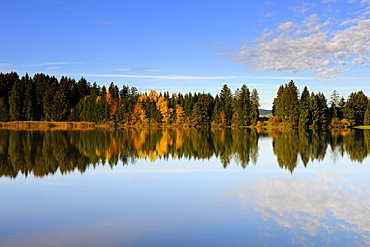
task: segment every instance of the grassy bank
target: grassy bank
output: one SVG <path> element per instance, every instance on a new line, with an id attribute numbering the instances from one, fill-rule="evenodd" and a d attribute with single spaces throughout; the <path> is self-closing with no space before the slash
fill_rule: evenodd
<path id="1" fill-rule="evenodd" d="M 363 125 L 361 126 L 356 126 L 352 128 L 363 129 L 370 129 L 370 125 Z"/>
<path id="2" fill-rule="evenodd" d="M 92 122 L 64 122 L 44 121 L 15 121 L 11 122 L 0 122 L 0 129 L 17 130 L 73 130 L 83 130 L 94 129 L 96 128 L 96 124 Z"/>

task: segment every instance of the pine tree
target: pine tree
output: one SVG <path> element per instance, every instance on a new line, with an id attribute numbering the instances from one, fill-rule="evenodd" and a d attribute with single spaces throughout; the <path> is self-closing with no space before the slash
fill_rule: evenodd
<path id="1" fill-rule="evenodd" d="M 16 121 L 23 120 L 22 110 L 23 106 L 23 91 L 20 80 L 16 80 L 13 86 L 10 93 L 9 100 L 9 116 L 11 121 Z"/>
<path id="2" fill-rule="evenodd" d="M 231 123 L 231 120 L 233 115 L 232 104 L 232 94 L 230 88 L 225 84 L 224 84 L 221 90 L 220 95 L 220 100 L 221 112 L 224 112 L 225 116 L 225 120 L 227 121 L 225 123 L 228 127 Z"/>
<path id="3" fill-rule="evenodd" d="M 249 126 L 251 123 L 251 98 L 249 88 L 244 84 L 243 84 L 238 95 L 237 104 L 237 108 L 238 118 L 240 125 L 245 126 Z"/>
<path id="4" fill-rule="evenodd" d="M 299 103 L 299 127 L 303 129 L 308 129 L 311 124 L 311 109 L 310 94 L 307 87 L 304 87 L 304 88 L 301 95 Z"/>
<path id="5" fill-rule="evenodd" d="M 364 125 L 370 125 L 370 100 L 368 100 L 367 108 L 364 115 Z"/>
<path id="6" fill-rule="evenodd" d="M 210 125 L 210 118 L 208 115 L 208 105 L 209 103 L 205 94 L 201 94 L 199 97 L 198 101 L 194 106 L 192 114 L 192 125 L 195 127 L 209 127 Z"/>
<path id="7" fill-rule="evenodd" d="M 346 103 L 345 108 L 345 117 L 351 124 L 352 125 L 361 125 L 363 124 L 365 112 L 367 108 L 368 100 L 368 99 L 362 91 L 360 91 L 355 93 L 351 93 Z"/>
<path id="8" fill-rule="evenodd" d="M 259 116 L 259 109 L 260 105 L 259 101 L 259 97 L 258 93 L 256 89 L 254 89 L 252 90 L 251 101 L 251 109 L 250 116 L 251 124 L 254 125 L 257 123 Z"/>
<path id="9" fill-rule="evenodd" d="M 63 77 L 62 79 L 58 89 L 53 98 L 52 111 L 52 120 L 57 121 L 65 121 L 68 119 L 69 113 L 69 108 L 68 87 L 68 83 L 64 82 Z"/>
<path id="10" fill-rule="evenodd" d="M 329 113 L 330 119 L 335 119 L 339 120 L 339 109 L 338 109 L 340 101 L 340 97 L 337 91 L 335 90 L 334 90 L 330 98 L 330 106 Z"/>
<path id="11" fill-rule="evenodd" d="M 288 121 L 293 128 L 298 127 L 299 113 L 298 94 L 298 90 L 293 81 L 290 81 L 286 88 L 287 92 L 287 97 L 285 102 L 286 114 L 288 117 Z"/>
<path id="12" fill-rule="evenodd" d="M 26 88 L 24 97 L 23 112 L 24 120 L 34 120 L 34 105 L 35 105 L 34 101 L 34 96 L 35 96 L 33 80 L 29 78 L 25 83 L 26 83 L 25 86 Z"/>
<path id="13" fill-rule="evenodd" d="M 5 100 L 2 98 L 0 98 L 0 122 L 5 122 L 9 120 L 9 116 L 7 107 L 5 103 Z"/>

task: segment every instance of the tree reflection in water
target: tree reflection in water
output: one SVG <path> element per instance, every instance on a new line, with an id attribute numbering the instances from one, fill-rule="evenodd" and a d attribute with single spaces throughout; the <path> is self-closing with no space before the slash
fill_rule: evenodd
<path id="1" fill-rule="evenodd" d="M 255 130 L 245 129 L 202 130 L 188 129 L 161 130 L 143 129 L 139 130 L 133 129 L 114 131 L 103 130 L 83 131 L 12 131 L 2 130 L 0 134 L 0 175 L 14 178 L 20 173 L 26 176 L 31 173 L 40 177 L 52 174 L 58 171 L 63 174 L 77 170 L 82 173 L 90 166 L 104 165 L 108 164 L 112 167 L 120 163 L 124 165 L 132 163 L 137 159 L 147 159 L 152 162 L 158 159 L 209 159 L 214 156 L 219 159 L 225 169 L 233 161 L 245 168 L 251 163 L 256 164 L 258 157 L 258 140 L 260 135 Z M 277 158 L 278 166 L 293 172 L 300 158 L 305 167 L 311 161 L 324 159 L 329 144 L 334 157 L 343 156 L 346 152 L 351 160 L 361 163 L 366 158 L 370 151 L 370 137 L 369 130 L 360 131 L 350 130 L 343 132 L 310 132 L 301 130 L 284 133 L 275 133 L 271 134 L 273 141 L 273 151 Z"/>

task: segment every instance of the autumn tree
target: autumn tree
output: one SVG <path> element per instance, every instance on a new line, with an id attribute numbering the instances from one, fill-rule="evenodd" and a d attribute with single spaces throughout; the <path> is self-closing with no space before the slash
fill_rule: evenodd
<path id="1" fill-rule="evenodd" d="M 156 105 L 160 112 L 162 116 L 162 121 L 164 124 L 168 124 L 172 113 L 173 109 L 168 107 L 168 104 L 166 98 L 162 96 L 160 96 Z"/>
<path id="2" fill-rule="evenodd" d="M 184 111 L 181 105 L 179 104 L 177 104 L 176 107 L 176 124 L 179 125 L 183 124 L 184 120 Z"/>

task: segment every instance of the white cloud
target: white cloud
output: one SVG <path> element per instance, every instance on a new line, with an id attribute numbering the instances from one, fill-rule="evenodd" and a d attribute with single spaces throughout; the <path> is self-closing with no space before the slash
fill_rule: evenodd
<path id="1" fill-rule="evenodd" d="M 242 76 L 244 75 L 238 76 L 231 75 L 229 76 L 208 76 L 186 75 L 152 75 L 118 74 L 105 74 L 83 73 L 70 73 L 67 75 L 72 76 L 97 77 L 104 78 L 118 78 L 141 79 L 146 79 L 169 80 L 217 80 L 240 79 L 253 79 L 276 80 L 290 80 L 293 78 L 290 76 Z M 307 77 L 294 77 L 294 79 L 303 80 L 308 80 L 317 79 L 319 78 Z"/>
<path id="2" fill-rule="evenodd" d="M 282 31 L 286 31 L 290 30 L 293 26 L 293 22 L 289 21 L 289 22 L 280 23 L 277 28 L 277 30 Z"/>
<path id="3" fill-rule="evenodd" d="M 3 68 L 13 66 L 11 64 L 7 63 L 0 63 L 0 67 Z"/>
<path id="4" fill-rule="evenodd" d="M 288 81 L 292 80 L 307 81 L 315 81 L 338 82 L 342 82 L 364 80 L 370 80 L 370 78 L 364 77 L 345 77 L 335 78 L 333 81 L 329 78 L 310 76 L 257 76 L 240 75 L 218 76 L 209 76 L 187 75 L 153 75 L 131 74 L 106 74 L 86 73 L 80 72 L 78 73 L 63 73 L 68 76 L 69 76 L 105 78 L 118 78 L 137 79 L 160 80 L 182 81 L 183 80 L 229 80 L 245 79 L 262 80 L 270 80 L 274 81 L 279 80 L 284 80 Z"/>
<path id="5" fill-rule="evenodd" d="M 50 62 L 38 63 L 25 65 L 25 66 L 34 67 L 42 67 L 53 66 L 68 65 L 72 65 L 81 64 L 84 62 L 76 62 L 64 61 L 61 61 L 57 62 Z"/>
<path id="6" fill-rule="evenodd" d="M 275 34 L 272 30 L 268 32 L 264 31 L 262 35 L 256 39 L 253 45 L 244 45 L 236 56 L 236 61 L 240 63 L 250 64 L 260 71 L 281 71 L 285 72 L 314 71 L 321 76 L 326 77 L 340 73 L 350 68 L 354 65 L 365 65 L 369 63 L 370 45 L 370 19 L 367 19 L 363 16 L 338 22 L 327 20 L 322 22 L 317 14 L 312 14 L 299 23 L 287 22 L 280 23 L 277 27 Z"/>
<path id="7" fill-rule="evenodd" d="M 304 14 L 316 6 L 315 5 L 314 3 L 303 3 L 302 5 L 292 6 L 291 8 L 293 11 L 294 12 L 298 14 Z"/>
<path id="8" fill-rule="evenodd" d="M 135 72 L 158 72 L 161 70 L 157 70 L 147 67 L 134 67 L 130 68 L 121 68 L 115 69 L 113 70 L 118 71 Z"/>

